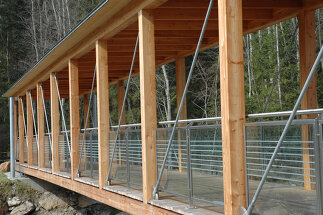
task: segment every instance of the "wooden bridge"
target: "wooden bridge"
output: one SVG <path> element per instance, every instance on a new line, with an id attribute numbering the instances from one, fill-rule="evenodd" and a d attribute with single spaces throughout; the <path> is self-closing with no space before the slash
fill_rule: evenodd
<path id="1" fill-rule="evenodd" d="M 246 163 L 244 142 L 245 108 L 243 49 L 243 35 L 253 32 L 292 18 L 297 17 L 299 22 L 300 72 L 301 82 L 303 86 L 316 57 L 315 26 L 315 9 L 323 6 L 323 0 L 222 0 L 214 1 L 199 52 L 219 44 L 220 56 L 223 169 L 223 209 L 204 208 L 186 209 L 187 204 L 176 198 L 167 203 L 167 196 L 160 200 L 154 200 L 153 192 L 157 182 L 156 133 L 157 125 L 155 67 L 176 61 L 176 81 L 178 105 L 179 105 L 185 88 L 185 57 L 193 54 L 197 46 L 210 2 L 206 0 L 111 0 L 104 2 L 96 9 L 3 95 L 11 98 L 12 110 L 12 139 L 16 142 L 16 148 L 12 155 L 16 154 L 16 170 L 74 191 L 131 214 L 214 213 L 239 214 L 241 209 L 247 207 L 246 186 Z M 140 166 L 142 187 L 132 188 L 117 185 L 108 177 L 109 173 L 111 158 L 109 135 L 111 135 L 109 119 L 109 86 L 118 83 L 119 109 L 125 96 L 120 82 L 128 77 L 130 67 L 133 62 L 133 75 L 140 75 L 141 129 L 141 162 Z M 81 130 L 80 119 L 80 98 L 83 98 L 84 110 L 88 110 L 87 95 L 91 93 L 92 86 L 97 95 L 98 126 L 97 131 L 97 178 L 85 179 L 79 173 L 82 136 L 85 132 Z M 316 78 L 311 85 L 302 103 L 302 109 L 317 108 Z M 63 98 L 69 101 L 69 116 L 61 117 L 64 113 L 60 103 Z M 186 102 L 179 118 L 186 119 Z M 139 45 L 133 61 L 134 49 L 138 35 Z M 305 190 L 313 190 L 311 183 L 304 183 Z M 304 128 L 303 139 L 307 140 L 309 131 Z M 309 154 L 308 147 L 304 146 L 303 154 Z M 311 182 L 310 174 L 303 173 L 307 177 L 306 181 Z M 306 156 L 304 156 L 305 169 L 311 169 L 306 167 Z M 97 77 L 93 83 L 93 74 Z"/>

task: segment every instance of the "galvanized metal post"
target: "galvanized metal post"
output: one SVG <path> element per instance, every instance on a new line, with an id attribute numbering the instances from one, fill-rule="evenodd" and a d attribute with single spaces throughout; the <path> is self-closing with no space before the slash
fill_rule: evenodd
<path id="1" fill-rule="evenodd" d="M 14 141 L 15 143 L 14 136 L 14 113 L 13 109 L 14 105 L 14 100 L 11 96 L 9 99 L 9 105 L 10 123 L 10 178 L 15 178 L 15 146 Z"/>
<path id="2" fill-rule="evenodd" d="M 316 180 L 317 206 L 317 214 L 322 214 L 323 210 L 322 205 L 323 207 L 322 200 L 322 187 L 321 168 L 321 149 L 320 145 L 322 144 L 322 135 L 321 137 L 322 131 L 322 127 L 320 126 L 321 124 L 319 123 L 320 115 L 317 119 L 316 117 L 313 127 L 313 136 L 314 144 L 315 164 L 315 172 Z"/>
<path id="3" fill-rule="evenodd" d="M 127 170 L 127 186 L 130 187 L 130 170 L 129 157 L 128 144 L 129 144 L 128 140 L 129 136 L 128 136 L 129 134 L 128 127 L 125 132 L 125 136 L 126 152 L 126 161 L 127 165 L 126 163 L 127 167 L 126 166 Z"/>
<path id="4" fill-rule="evenodd" d="M 91 178 L 93 178 L 93 144 L 92 146 L 93 142 L 92 131 L 90 133 L 90 162 L 91 174 Z"/>
<path id="5" fill-rule="evenodd" d="M 189 207 L 190 209 L 194 208 L 193 201 L 193 179 L 192 175 L 191 160 L 191 150 L 190 133 L 190 125 L 188 125 L 186 129 L 186 133 L 187 147 L 187 166 L 188 180 L 188 184 L 189 202 Z"/>
<path id="6" fill-rule="evenodd" d="M 248 160 L 247 155 L 248 151 L 247 153 L 248 148 L 247 145 L 248 147 L 247 140 L 248 142 L 247 131 L 247 127 L 245 124 L 244 129 L 244 135 L 245 141 L 244 139 L 245 155 L 245 161 L 246 177 L 246 198 L 247 196 L 246 201 L 248 207 L 250 202 L 249 190 L 249 186 L 248 169 Z"/>

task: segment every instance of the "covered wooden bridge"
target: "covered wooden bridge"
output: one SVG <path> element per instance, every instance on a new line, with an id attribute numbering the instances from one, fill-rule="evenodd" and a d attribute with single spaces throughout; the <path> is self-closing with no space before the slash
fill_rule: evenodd
<path id="1" fill-rule="evenodd" d="M 315 15 L 314 10 L 323 6 L 323 0 L 216 0 L 110 0 L 104 2 L 4 94 L 10 98 L 12 122 L 12 157 L 16 162 L 16 170 L 69 189 L 131 214 L 213 213 L 237 214 L 250 203 L 249 199 L 262 175 L 256 167 L 268 163 L 267 151 L 253 150 L 261 140 L 251 141 L 249 132 L 245 132 L 245 127 L 266 129 L 267 124 L 247 124 L 245 114 L 243 47 L 243 35 L 295 17 L 299 20 L 300 74 L 303 86 L 316 58 L 315 27 Z M 220 50 L 221 97 L 222 129 L 217 124 L 206 128 L 213 132 L 209 140 L 207 131 L 194 136 L 197 127 L 188 128 L 189 121 L 181 121 L 173 136 L 175 147 L 167 146 L 171 129 L 159 128 L 157 118 L 155 73 L 156 67 L 176 61 L 176 79 L 178 106 L 182 103 L 179 119 L 186 120 L 186 101 L 182 99 L 186 84 L 185 57 L 218 45 Z M 292 125 L 301 128 L 301 141 L 294 140 L 291 150 L 298 147 L 300 159 L 294 162 L 285 153 L 285 167 L 297 163 L 300 172 L 290 176 L 272 176 L 275 182 L 295 177 L 293 182 L 301 187 L 294 196 L 308 195 L 310 203 L 306 210 L 321 214 L 320 160 L 314 152 L 316 141 L 311 136 L 321 124 L 313 119 L 321 110 L 304 111 L 304 119 Z M 141 125 L 118 126 L 112 130 L 109 120 L 109 86 L 118 83 L 119 117 L 125 94 L 121 81 L 128 78 L 131 65 L 132 75 L 140 75 Z M 88 124 L 80 125 L 81 121 L 87 122 L 88 115 L 80 116 L 80 99 L 84 107 L 84 114 L 89 107 L 88 95 L 97 95 L 97 128 L 88 128 Z M 315 77 L 302 102 L 302 109 L 317 109 L 317 103 Z M 248 153 L 257 153 L 257 160 L 263 155 L 261 162 L 247 160 Z M 175 182 L 182 181 L 189 189 L 182 194 Z M 65 115 L 62 99 L 68 100 L 69 110 Z M 185 144 L 198 136 L 203 141 Z M 273 122 L 270 126 L 282 126 L 285 122 Z M 194 153 L 199 153 L 199 164 L 193 163 L 198 159 Z M 268 190 L 284 190 L 274 188 L 270 183 Z M 203 169 L 206 161 L 212 168 Z M 168 167 L 164 172 L 163 161 L 167 162 Z M 197 196 L 200 188 L 206 185 L 210 186 L 200 190 L 201 195 Z M 210 121 L 220 120 L 215 118 L 199 120 Z M 212 151 L 207 143 L 212 139 Z M 272 174 L 281 174 L 281 168 Z M 293 208 L 295 204 L 286 204 Z"/>

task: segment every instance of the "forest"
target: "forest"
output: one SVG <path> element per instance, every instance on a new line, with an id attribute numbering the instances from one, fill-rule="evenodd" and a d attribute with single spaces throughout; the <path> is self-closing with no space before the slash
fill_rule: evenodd
<path id="1" fill-rule="evenodd" d="M 100 4 L 102 0 L 0 0 L 0 95 L 4 94 L 9 88 L 13 84 L 60 41 L 82 20 L 96 7 Z M 246 114 L 287 110 L 291 110 L 300 90 L 298 20 L 293 18 L 262 30 L 244 36 L 245 93 Z M 199 54 L 187 97 L 188 104 L 188 118 L 196 118 L 221 116 L 220 97 L 219 51 L 218 47 L 214 47 Z M 176 117 L 176 96 L 175 63 L 171 63 L 156 69 L 158 120 L 170 120 Z M 130 89 L 126 112 L 126 123 L 140 123 L 140 101 L 139 80 L 138 76 L 134 76 L 130 84 Z M 8 99 L 0 97 L 0 152 L 8 152 L 9 144 L 9 116 Z M 110 104 L 112 124 L 117 124 L 118 120 L 117 105 L 117 87 L 113 84 L 110 88 Z M 317 52 L 322 45 L 322 33 L 323 10 L 316 10 L 316 19 Z M 323 76 L 322 72 L 323 60 L 318 75 L 318 100 L 320 108 L 323 103 Z M 187 72 L 190 68 L 192 57 L 188 56 L 186 60 Z"/>

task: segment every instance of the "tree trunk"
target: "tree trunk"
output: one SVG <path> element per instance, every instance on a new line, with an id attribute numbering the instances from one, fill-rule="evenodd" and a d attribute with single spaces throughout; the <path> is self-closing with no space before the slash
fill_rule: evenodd
<path id="1" fill-rule="evenodd" d="M 279 43 L 279 37 L 278 30 L 278 26 L 276 23 L 275 27 L 276 33 L 276 48 L 277 64 L 278 80 L 277 79 L 278 88 L 278 92 L 280 107 L 281 110 L 282 108 L 282 103 L 281 86 L 281 82 L 280 84 L 281 76 L 281 69 L 280 60 Z"/>
<path id="2" fill-rule="evenodd" d="M 165 66 L 163 64 L 162 69 L 165 81 L 165 88 L 166 100 L 167 106 L 166 117 L 167 121 L 171 121 L 171 109 L 170 92 L 169 81 L 166 70 Z"/>

